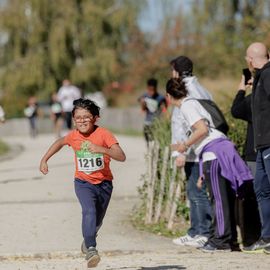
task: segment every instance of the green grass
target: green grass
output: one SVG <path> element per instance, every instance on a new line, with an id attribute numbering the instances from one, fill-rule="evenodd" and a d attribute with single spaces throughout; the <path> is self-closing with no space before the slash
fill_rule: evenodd
<path id="1" fill-rule="evenodd" d="M 163 236 L 171 238 L 173 238 L 185 235 L 189 226 L 187 221 L 180 217 L 175 223 L 172 230 L 167 229 L 167 223 L 163 221 L 161 221 L 155 224 L 145 224 L 144 221 L 144 210 L 142 208 L 134 210 L 130 217 L 132 223 L 135 228 L 141 231 L 144 231 Z"/>
<path id="2" fill-rule="evenodd" d="M 9 148 L 7 144 L 0 140 L 0 155 L 2 155 L 8 152 Z"/>
<path id="3" fill-rule="evenodd" d="M 124 135 L 136 137 L 142 137 L 143 135 L 143 130 L 139 131 L 134 129 L 126 129 L 122 130 L 110 128 L 109 129 L 112 133 L 120 135 Z"/>

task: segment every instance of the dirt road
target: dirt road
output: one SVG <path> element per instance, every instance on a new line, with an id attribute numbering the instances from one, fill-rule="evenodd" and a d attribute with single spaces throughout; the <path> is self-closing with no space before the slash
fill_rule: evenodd
<path id="1" fill-rule="evenodd" d="M 46 176 L 42 176 L 38 170 L 39 159 L 48 146 L 53 140 L 53 136 L 43 135 L 34 140 L 26 137 L 10 137 L 5 139 L 13 145 L 21 144 L 25 150 L 21 153 L 13 151 L 10 159 L 0 162 L 0 270 L 30 270 L 34 269 L 45 270 L 76 270 L 86 269 L 86 262 L 80 253 L 81 235 L 81 211 L 73 190 L 73 154 L 71 149 L 66 148 L 55 156 L 49 163 L 51 172 Z M 211 269 L 270 269 L 270 256 L 262 254 L 254 255 L 248 255 L 237 252 L 232 253 L 204 254 L 192 248 L 174 246 L 170 239 L 165 238 L 138 231 L 132 227 L 129 220 L 134 206 L 139 201 L 137 187 L 141 184 L 140 177 L 145 168 L 144 156 L 145 146 L 141 138 L 117 136 L 128 157 L 125 164 L 112 162 L 112 168 L 115 176 L 113 197 L 101 230 L 98 237 L 98 246 L 102 259 L 97 269 L 104 270 L 132 269 L 137 270 Z"/>

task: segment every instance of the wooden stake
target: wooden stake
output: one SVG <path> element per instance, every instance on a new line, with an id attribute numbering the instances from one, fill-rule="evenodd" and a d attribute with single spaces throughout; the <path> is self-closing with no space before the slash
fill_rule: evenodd
<path id="1" fill-rule="evenodd" d="M 155 182 L 156 184 L 158 166 L 159 156 L 159 150 L 160 148 L 158 143 L 156 142 L 155 142 L 153 150 L 153 154 L 152 169 L 152 176 L 151 183 L 149 191 L 150 191 L 149 206 L 148 220 L 146 220 L 150 223 L 152 223 L 153 214 L 154 208 L 155 188 Z"/>
<path id="2" fill-rule="evenodd" d="M 172 201 L 173 201 L 173 197 L 175 188 L 175 183 L 177 172 L 177 167 L 175 162 L 173 162 L 173 169 L 172 174 L 170 178 L 170 182 L 168 198 L 167 200 L 165 214 L 165 218 L 168 220 L 170 216 Z"/>
<path id="3" fill-rule="evenodd" d="M 181 190 L 181 182 L 182 182 L 184 178 L 183 179 L 184 172 L 182 167 L 180 174 L 174 197 L 171 209 L 170 217 L 169 218 L 167 227 L 168 229 L 172 229 L 175 216 L 177 210 L 177 206 L 180 200 L 182 188 Z"/>
<path id="4" fill-rule="evenodd" d="M 161 173 L 160 188 L 158 198 L 158 200 L 155 213 L 154 222 L 156 223 L 159 221 L 161 213 L 162 205 L 162 203 L 164 196 L 165 189 L 164 191 L 165 186 L 166 174 L 168 165 L 169 157 L 169 147 L 165 147 L 163 157 L 162 169 Z"/>
<path id="5" fill-rule="evenodd" d="M 150 224 L 152 220 L 152 188 L 153 182 L 152 184 L 153 178 L 153 163 L 154 149 L 155 145 L 154 141 L 150 141 L 149 144 L 148 148 L 147 161 L 147 172 L 146 176 L 147 188 L 147 196 L 146 211 L 145 224 Z"/>

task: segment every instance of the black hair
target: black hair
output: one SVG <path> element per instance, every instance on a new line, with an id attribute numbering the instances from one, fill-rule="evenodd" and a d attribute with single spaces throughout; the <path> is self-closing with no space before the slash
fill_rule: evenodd
<path id="1" fill-rule="evenodd" d="M 88 99 L 79 98 L 81 99 L 74 100 L 73 103 L 74 106 L 72 112 L 72 116 L 74 116 L 75 112 L 75 110 L 80 108 L 83 109 L 84 109 L 91 113 L 94 117 L 97 116 L 99 117 L 100 115 L 100 107 L 96 105 L 97 104 L 93 101 Z"/>
<path id="2" fill-rule="evenodd" d="M 182 78 L 190 76 L 192 76 L 193 68 L 193 63 L 191 59 L 185 56 L 180 56 L 170 61 L 170 65 L 172 66 L 175 71 L 177 71 Z"/>
<path id="3" fill-rule="evenodd" d="M 157 79 L 153 78 L 151 78 L 147 80 L 147 86 L 151 86 L 155 88 L 156 89 L 157 89 L 158 83 Z"/>
<path id="4" fill-rule="evenodd" d="M 166 92 L 172 96 L 172 97 L 176 99 L 180 99 L 187 96 L 188 92 L 186 88 L 185 83 L 181 80 L 183 79 L 177 78 L 171 78 L 171 79 L 167 81 L 166 88 Z"/>

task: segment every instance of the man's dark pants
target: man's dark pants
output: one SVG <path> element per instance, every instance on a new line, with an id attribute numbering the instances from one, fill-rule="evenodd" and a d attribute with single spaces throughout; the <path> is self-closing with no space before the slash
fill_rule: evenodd
<path id="1" fill-rule="evenodd" d="M 267 148 L 259 149 L 257 153 L 256 168 L 256 173 L 254 183 L 254 187 L 257 199 L 259 206 L 260 216 L 262 225 L 261 236 L 265 241 L 270 242 L 270 147 Z"/>

